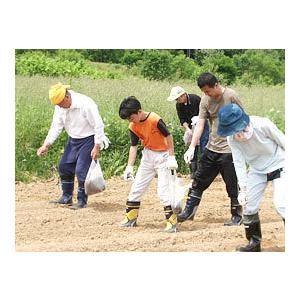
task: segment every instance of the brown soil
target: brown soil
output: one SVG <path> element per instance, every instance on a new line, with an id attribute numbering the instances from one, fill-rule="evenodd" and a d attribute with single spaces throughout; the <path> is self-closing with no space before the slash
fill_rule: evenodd
<path id="1" fill-rule="evenodd" d="M 107 188 L 104 192 L 89 197 L 88 208 L 75 211 L 63 206 L 48 203 L 49 200 L 57 198 L 60 194 L 60 190 L 56 180 L 26 184 L 16 182 L 16 251 L 149 251 L 154 252 L 172 251 L 227 252 L 236 251 L 236 247 L 241 246 L 247 243 L 244 233 L 244 227 L 227 227 L 222 224 L 230 218 L 229 200 L 226 194 L 224 182 L 218 177 L 204 194 L 201 204 L 194 221 L 187 221 L 179 225 L 177 233 L 170 234 L 159 232 L 165 225 L 163 210 L 156 195 L 156 178 L 151 184 L 150 188 L 143 198 L 138 221 L 138 226 L 134 228 L 122 228 L 118 226 L 124 215 L 126 198 L 130 188 L 131 182 L 125 182 L 121 178 L 115 177 L 107 181 Z M 270 184 L 262 203 L 260 213 L 263 238 L 262 245 L 263 251 L 281 252 L 285 251 L 284 230 L 284 224 L 276 212 L 272 202 L 272 189 Z M 183 178 L 186 183 L 189 179 Z"/>

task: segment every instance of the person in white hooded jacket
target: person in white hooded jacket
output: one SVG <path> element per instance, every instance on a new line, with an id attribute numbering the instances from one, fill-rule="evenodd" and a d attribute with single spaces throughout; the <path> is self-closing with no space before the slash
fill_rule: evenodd
<path id="1" fill-rule="evenodd" d="M 285 136 L 276 126 L 273 122 L 266 118 L 255 116 L 248 116 L 237 104 L 227 104 L 221 108 L 218 114 L 219 119 L 218 132 L 219 136 L 227 136 L 227 140 L 232 152 L 233 160 L 238 180 L 239 190 L 238 201 L 243 207 L 243 222 L 245 227 L 246 237 L 250 243 L 244 247 L 238 248 L 242 252 L 260 252 L 262 235 L 259 214 L 259 210 L 260 204 L 263 198 L 263 194 L 270 180 L 273 185 L 273 201 L 277 211 L 285 222 L 285 195 L 284 191 L 285 169 Z"/>

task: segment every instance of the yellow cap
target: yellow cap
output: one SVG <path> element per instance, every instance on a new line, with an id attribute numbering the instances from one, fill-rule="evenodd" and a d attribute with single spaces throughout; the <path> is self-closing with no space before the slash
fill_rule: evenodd
<path id="1" fill-rule="evenodd" d="M 70 88 L 70 85 L 63 85 L 62 83 L 58 83 L 50 87 L 49 92 L 49 98 L 52 104 L 56 105 L 63 101 L 64 98 L 66 93 L 66 90 Z"/>

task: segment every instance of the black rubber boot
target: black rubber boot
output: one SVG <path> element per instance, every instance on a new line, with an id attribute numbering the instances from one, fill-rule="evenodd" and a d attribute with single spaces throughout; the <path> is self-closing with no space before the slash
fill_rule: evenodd
<path id="1" fill-rule="evenodd" d="M 77 202 L 77 205 L 73 205 L 71 208 L 76 210 L 77 209 L 81 209 L 86 207 L 87 205 L 88 196 L 85 194 L 84 183 L 85 182 L 78 182 Z"/>
<path id="2" fill-rule="evenodd" d="M 186 202 L 186 205 L 182 213 L 178 214 L 177 217 L 178 222 L 183 222 L 187 220 L 193 220 L 196 212 L 201 200 L 202 192 L 192 189 L 191 188 L 188 194 L 188 198 Z"/>
<path id="3" fill-rule="evenodd" d="M 237 199 L 235 198 L 231 198 L 231 220 L 227 222 L 224 223 L 224 226 L 238 226 L 242 224 L 242 206 L 240 205 L 239 204 Z"/>
<path id="4" fill-rule="evenodd" d="M 246 237 L 249 241 L 248 245 L 244 246 L 245 247 L 240 247 L 239 251 L 242 252 L 261 252 L 261 241 L 262 237 L 261 230 L 261 226 L 258 214 L 256 214 L 252 220 L 250 224 L 249 225 L 246 219 L 246 225 L 244 222 L 245 228 Z"/>
<path id="5" fill-rule="evenodd" d="M 52 200 L 48 202 L 50 203 L 67 205 L 72 205 L 72 199 L 74 187 L 74 176 L 61 176 L 61 186 L 63 193 L 61 197 L 57 200 Z"/>

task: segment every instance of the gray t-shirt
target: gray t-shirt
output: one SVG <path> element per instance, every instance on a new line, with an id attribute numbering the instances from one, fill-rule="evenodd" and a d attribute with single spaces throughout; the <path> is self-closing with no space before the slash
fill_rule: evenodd
<path id="1" fill-rule="evenodd" d="M 217 100 L 209 96 L 205 95 L 202 98 L 200 105 L 199 115 L 200 119 L 208 119 L 210 123 L 211 130 L 208 143 L 206 147 L 210 150 L 219 153 L 231 153 L 231 149 L 228 145 L 226 137 L 221 137 L 217 135 L 218 121 L 218 113 L 221 107 L 226 104 L 235 103 L 242 107 L 241 101 L 240 101 L 239 97 L 235 91 L 226 87 L 220 100 Z"/>

